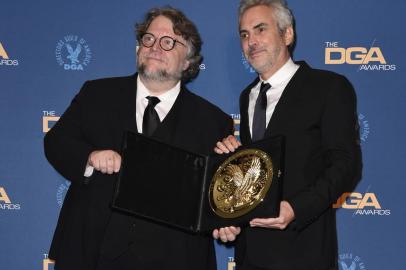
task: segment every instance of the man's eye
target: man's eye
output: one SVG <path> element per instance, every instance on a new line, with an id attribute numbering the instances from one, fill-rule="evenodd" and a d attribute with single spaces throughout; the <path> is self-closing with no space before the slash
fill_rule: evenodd
<path id="1" fill-rule="evenodd" d="M 241 39 L 245 39 L 248 38 L 248 34 L 246 33 L 241 33 L 240 36 Z"/>
<path id="2" fill-rule="evenodd" d="M 169 39 L 165 39 L 167 40 L 164 40 L 165 45 L 172 45 L 173 41 Z"/>
<path id="3" fill-rule="evenodd" d="M 144 36 L 143 40 L 146 42 L 150 42 L 154 40 L 154 38 L 150 36 Z"/>

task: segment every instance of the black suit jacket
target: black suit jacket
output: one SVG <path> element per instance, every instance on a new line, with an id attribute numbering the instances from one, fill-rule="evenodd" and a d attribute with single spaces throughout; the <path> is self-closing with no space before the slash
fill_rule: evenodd
<path id="1" fill-rule="evenodd" d="M 52 243 L 49 257 L 56 260 L 56 269 L 61 270 L 81 269 L 86 270 L 95 269 L 100 252 L 107 259 L 115 259 L 130 249 L 140 253 L 134 256 L 137 269 L 163 269 L 169 266 L 182 266 L 177 269 L 191 269 L 191 265 L 202 265 L 203 269 L 215 267 L 215 256 L 212 240 L 208 237 L 192 235 L 119 214 L 112 215 L 110 204 L 117 175 L 106 175 L 96 172 L 87 180 L 83 175 L 89 154 L 95 150 L 112 149 L 120 153 L 124 131 L 128 129 L 136 131 L 135 109 L 136 99 L 136 75 L 128 77 L 109 78 L 86 82 L 69 107 L 52 129 L 47 134 L 44 141 L 46 157 L 58 172 L 71 182 L 60 215 Z M 230 117 L 209 102 L 190 92 L 183 86 L 172 108 L 155 132 L 153 137 L 170 144 L 195 152 L 206 154 L 211 153 L 216 142 L 232 133 L 232 121 Z"/>
<path id="2" fill-rule="evenodd" d="M 352 86 L 345 77 L 331 72 L 313 69 L 304 62 L 299 62 L 300 67 L 286 87 L 267 126 L 265 137 L 280 135 L 286 136 L 285 170 L 283 192 L 283 199 L 289 202 L 295 213 L 295 220 L 283 231 L 270 229 L 246 228 L 236 243 L 236 260 L 239 265 L 246 259 L 252 264 L 269 269 L 307 269 L 337 269 L 337 244 L 335 211 L 331 206 L 343 192 L 351 191 L 361 178 L 361 156 L 356 108 L 356 97 Z M 249 92 L 258 82 L 258 78 L 242 92 L 240 98 L 240 110 L 241 114 L 240 133 L 242 144 L 250 144 L 251 138 L 248 121 Z"/>

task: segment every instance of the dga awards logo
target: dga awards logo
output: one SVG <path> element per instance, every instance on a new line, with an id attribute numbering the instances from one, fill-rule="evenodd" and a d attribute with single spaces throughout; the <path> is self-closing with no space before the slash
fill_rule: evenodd
<path id="1" fill-rule="evenodd" d="M 55 111 L 43 111 L 42 124 L 43 133 L 47 133 L 51 128 L 59 119 L 60 117 L 56 115 Z"/>
<path id="2" fill-rule="evenodd" d="M 5 188 L 0 186 L 0 210 L 20 210 L 21 208 L 20 204 L 16 203 L 13 203 L 15 202 L 11 200 Z"/>
<path id="3" fill-rule="evenodd" d="M 1 42 L 0 43 L 0 66 L 18 66 L 18 60 L 14 59 L 10 59 L 9 55 Z"/>
<path id="4" fill-rule="evenodd" d="M 369 47 L 344 47 L 337 42 L 325 42 L 325 64 L 334 65 L 340 65 L 345 64 L 354 65 L 358 65 L 358 71 L 396 71 L 396 65 L 392 63 L 388 62 L 384 55 L 382 47 L 375 46 L 376 38 Z"/>
<path id="5" fill-rule="evenodd" d="M 63 203 L 65 197 L 71 183 L 70 182 L 65 180 L 65 182 L 58 186 L 56 197 L 58 205 L 61 207 Z"/>
<path id="6" fill-rule="evenodd" d="M 240 134 L 240 114 L 230 114 L 231 118 L 232 117 L 234 124 L 234 136 L 238 137 Z"/>
<path id="7" fill-rule="evenodd" d="M 367 139 L 369 135 L 370 131 L 370 126 L 368 121 L 365 116 L 366 115 L 360 114 L 358 116 L 358 120 L 360 131 L 360 138 L 362 142 L 366 142 Z"/>
<path id="8" fill-rule="evenodd" d="M 92 54 L 88 44 L 87 44 L 86 40 L 75 35 L 67 35 L 62 39 L 58 41 L 55 52 L 57 63 L 61 66 L 66 70 L 83 71 L 85 67 L 89 65 L 92 57 Z"/>
<path id="9" fill-rule="evenodd" d="M 353 215 L 362 216 L 388 216 L 392 213 L 390 209 L 384 209 L 381 204 L 377 197 L 376 193 L 368 192 L 364 193 L 354 192 L 345 192 L 340 196 L 335 204 L 333 204 L 333 208 L 341 208 L 349 210 L 353 210 Z"/>
<path id="10" fill-rule="evenodd" d="M 245 57 L 243 52 L 241 55 L 241 60 L 246 70 L 247 69 L 250 73 L 254 73 L 256 72 L 253 67 L 249 64 L 248 60 Z"/>
<path id="11" fill-rule="evenodd" d="M 48 254 L 44 254 L 43 265 L 43 270 L 54 270 L 54 261 L 48 258 Z"/>
<path id="12" fill-rule="evenodd" d="M 351 253 L 343 253 L 345 254 L 340 254 L 339 257 L 338 261 L 339 267 L 340 270 L 367 270 L 367 269 L 359 256 L 355 256 Z"/>

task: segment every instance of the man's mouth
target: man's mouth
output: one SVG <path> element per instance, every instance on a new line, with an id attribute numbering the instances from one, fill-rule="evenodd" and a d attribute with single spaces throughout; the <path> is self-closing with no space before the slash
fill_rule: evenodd
<path id="1" fill-rule="evenodd" d="M 158 57 L 152 56 L 146 56 L 146 60 L 152 60 L 164 63 L 164 60 Z"/>
<path id="2" fill-rule="evenodd" d="M 266 51 L 263 49 L 257 49 L 249 52 L 249 56 L 250 58 L 254 58 L 261 54 L 262 53 Z"/>

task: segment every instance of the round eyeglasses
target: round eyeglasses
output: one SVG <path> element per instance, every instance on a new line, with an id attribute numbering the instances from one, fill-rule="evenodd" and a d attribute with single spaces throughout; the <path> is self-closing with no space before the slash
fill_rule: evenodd
<path id="1" fill-rule="evenodd" d="M 162 49 L 166 51 L 170 51 L 171 50 L 175 47 L 176 43 L 178 43 L 186 47 L 186 45 L 179 41 L 169 36 L 161 36 L 163 37 L 159 38 L 159 44 Z M 153 34 L 149 33 L 146 33 L 142 35 L 141 40 L 142 45 L 149 48 L 153 46 L 154 46 L 155 43 L 157 39 Z"/>

